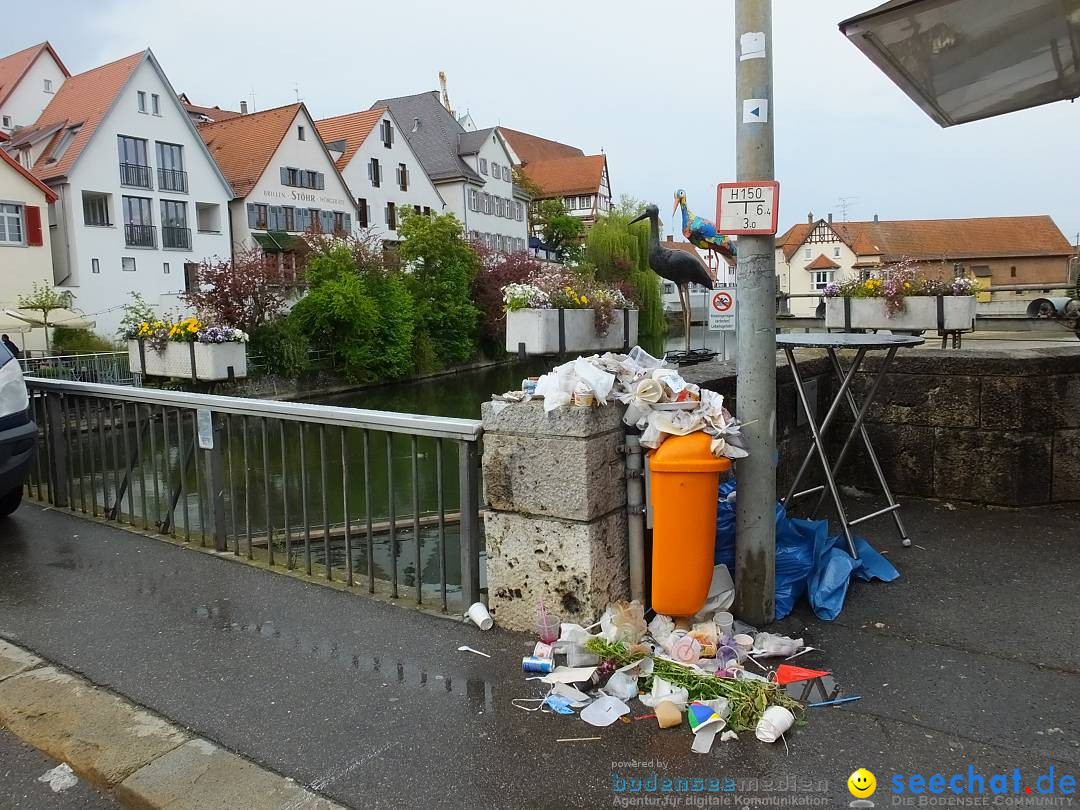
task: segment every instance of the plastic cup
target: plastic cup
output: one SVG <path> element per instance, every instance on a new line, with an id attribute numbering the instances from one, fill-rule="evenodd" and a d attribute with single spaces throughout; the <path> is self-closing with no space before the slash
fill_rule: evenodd
<path id="1" fill-rule="evenodd" d="M 482 630 L 489 630 L 493 625 L 493 620 L 486 607 L 482 602 L 476 602 L 471 605 L 468 610 L 466 616 Z"/>
<path id="2" fill-rule="evenodd" d="M 668 701 L 662 701 L 655 707 L 654 711 L 660 728 L 668 728 L 678 726 L 682 723 L 682 713 L 677 706 Z"/>
<path id="3" fill-rule="evenodd" d="M 781 706 L 774 705 L 768 707 L 763 714 L 756 727 L 755 735 L 759 741 L 770 743 L 776 742 L 794 723 L 794 716 L 790 710 Z"/>
<path id="4" fill-rule="evenodd" d="M 559 640 L 560 636 L 560 620 L 558 616 L 547 614 L 540 616 L 537 622 L 537 628 L 540 640 L 548 644 L 553 644 Z"/>
<path id="5" fill-rule="evenodd" d="M 753 650 L 754 642 L 754 638 L 747 634 L 738 634 L 733 637 L 734 643 L 740 648 L 746 651 Z"/>
<path id="6" fill-rule="evenodd" d="M 730 638 L 733 634 L 733 630 L 734 616 L 729 612 L 721 611 L 714 614 L 713 621 L 717 624 L 721 638 Z"/>

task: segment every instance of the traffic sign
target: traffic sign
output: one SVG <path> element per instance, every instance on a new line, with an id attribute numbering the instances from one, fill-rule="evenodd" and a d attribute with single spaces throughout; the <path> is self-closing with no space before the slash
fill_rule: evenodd
<path id="1" fill-rule="evenodd" d="M 735 287 L 716 288 L 709 292 L 708 323 L 708 330 L 713 331 L 736 331 L 736 308 Z"/>
<path id="2" fill-rule="evenodd" d="M 779 183 L 775 181 L 755 181 L 757 182 L 722 183 L 717 186 L 717 229 L 719 233 L 735 235 L 775 235 L 777 231 L 778 217 Z"/>

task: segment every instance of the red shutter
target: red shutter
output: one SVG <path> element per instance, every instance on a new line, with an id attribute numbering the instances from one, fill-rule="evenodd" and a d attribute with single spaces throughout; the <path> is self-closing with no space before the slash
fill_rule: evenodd
<path id="1" fill-rule="evenodd" d="M 27 236 L 27 244 L 30 246 L 43 246 L 43 241 L 41 211 L 40 207 L 36 206 L 26 206 L 25 213 Z"/>

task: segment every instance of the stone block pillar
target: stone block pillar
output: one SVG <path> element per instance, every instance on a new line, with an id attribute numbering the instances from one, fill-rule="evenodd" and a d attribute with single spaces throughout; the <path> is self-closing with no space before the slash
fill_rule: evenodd
<path id="1" fill-rule="evenodd" d="M 500 627 L 534 632 L 539 602 L 566 621 L 591 624 L 610 602 L 629 598 L 626 501 L 623 444 L 622 406 L 562 408 L 546 415 L 541 400 L 507 405 L 496 413 L 495 402 L 483 405 L 484 440 L 483 469 L 486 508 L 484 512 L 489 610 Z"/>

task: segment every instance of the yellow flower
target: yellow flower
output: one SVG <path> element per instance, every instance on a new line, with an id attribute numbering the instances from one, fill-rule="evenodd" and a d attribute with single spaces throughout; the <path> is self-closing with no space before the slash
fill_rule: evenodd
<path id="1" fill-rule="evenodd" d="M 584 305 L 588 303 L 588 299 L 585 295 L 581 295 L 579 301 L 580 299 L 580 303 Z"/>

